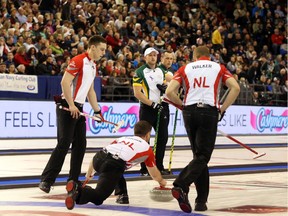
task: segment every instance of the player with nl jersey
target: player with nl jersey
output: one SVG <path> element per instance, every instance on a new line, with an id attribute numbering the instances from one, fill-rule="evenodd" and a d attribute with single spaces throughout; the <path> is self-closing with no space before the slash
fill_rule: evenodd
<path id="1" fill-rule="evenodd" d="M 99 177 L 96 188 L 86 187 L 83 188 L 73 181 L 69 181 L 66 188 L 68 193 L 65 203 L 68 209 L 73 209 L 76 201 L 77 204 L 84 204 L 91 202 L 97 205 L 101 205 L 112 193 L 116 185 L 123 191 L 126 191 L 127 204 L 129 203 L 128 199 L 126 183 L 125 179 L 123 175 L 124 171 L 141 162 L 145 162 L 149 173 L 154 180 L 158 182 L 160 186 L 165 186 L 166 182 L 161 175 L 155 164 L 155 158 L 152 149 L 148 143 L 150 136 L 152 126 L 146 121 L 140 121 L 135 124 L 134 131 L 134 136 L 128 137 L 122 137 L 114 141 L 103 149 L 95 154 L 89 166 L 86 176 L 88 180 L 92 178 L 95 172 L 99 173 Z M 121 195 L 118 199 L 124 199 Z"/>
<path id="2" fill-rule="evenodd" d="M 133 87 L 134 95 L 140 102 L 140 107 L 139 116 L 140 120 L 144 120 L 149 122 L 156 132 L 157 128 L 157 123 L 158 111 L 161 110 L 158 131 L 156 153 L 155 155 L 157 168 L 161 171 L 162 174 L 170 174 L 164 170 L 163 159 L 165 154 L 165 150 L 168 139 L 168 127 L 170 114 L 168 104 L 160 101 L 160 99 L 163 94 L 158 88 L 157 85 L 161 85 L 172 79 L 172 74 L 157 67 L 157 54 L 160 54 L 155 48 L 150 47 L 145 50 L 144 55 L 146 64 L 138 68 L 135 72 L 136 73 L 133 79 Z M 144 164 L 142 162 L 140 171 L 142 175 L 147 175 L 147 170 Z"/>
<path id="3" fill-rule="evenodd" d="M 195 201 L 195 211 L 203 211 L 207 210 L 206 204 L 209 193 L 209 173 L 208 166 L 215 144 L 218 122 L 222 119 L 226 109 L 234 102 L 238 95 L 240 90 L 239 85 L 230 72 L 224 66 L 210 60 L 210 54 L 209 49 L 205 46 L 200 46 L 195 49 L 193 55 L 194 62 L 188 64 L 180 68 L 176 73 L 166 89 L 166 96 L 174 103 L 183 107 L 183 115 L 184 123 L 193 154 L 193 158 L 186 167 L 182 170 L 173 183 L 172 194 L 177 200 L 182 211 L 189 213 L 192 211 L 188 198 L 189 188 L 193 182 L 196 188 L 197 194 Z M 222 106 L 220 108 L 219 94 L 222 83 L 227 86 L 230 90 Z M 185 94 L 183 103 L 177 95 L 178 91 L 181 86 L 184 88 Z"/>

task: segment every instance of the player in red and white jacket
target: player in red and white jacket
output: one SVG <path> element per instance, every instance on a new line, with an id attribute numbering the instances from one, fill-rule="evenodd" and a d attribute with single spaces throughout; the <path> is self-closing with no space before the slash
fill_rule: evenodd
<path id="1" fill-rule="evenodd" d="M 166 89 L 166 95 L 173 103 L 183 107 L 183 117 L 185 126 L 193 154 L 193 158 L 190 162 L 180 173 L 173 183 L 172 194 L 178 201 L 181 209 L 189 214 L 192 210 L 188 199 L 189 187 L 193 182 L 196 188 L 197 194 L 195 201 L 195 211 L 203 211 L 207 210 L 206 204 L 209 192 L 209 171 L 207 165 L 211 157 L 214 148 L 217 132 L 218 121 L 221 121 L 226 109 L 235 101 L 240 91 L 239 85 L 230 72 L 224 66 L 210 60 L 210 53 L 208 48 L 204 46 L 200 46 L 195 49 L 193 55 L 194 62 L 188 64 L 180 68 L 176 73 Z M 219 94 L 222 83 L 227 86 L 230 90 L 222 106 L 220 108 L 219 98 Z M 183 101 L 177 96 L 178 91 L 181 85 L 186 93 Z"/>
<path id="2" fill-rule="evenodd" d="M 90 164 L 86 176 L 87 181 L 92 178 L 95 172 L 99 173 L 99 178 L 95 189 L 88 187 L 82 188 L 77 182 L 69 181 L 67 185 L 67 189 L 68 195 L 65 201 L 66 207 L 69 209 L 73 209 L 75 204 L 84 204 L 91 202 L 97 205 L 101 205 L 112 193 L 117 185 L 123 192 L 118 198 L 116 202 L 123 204 L 127 204 L 129 203 L 125 178 L 123 177 L 124 171 L 137 164 L 144 162 L 151 177 L 160 184 L 159 185 L 164 187 L 166 184 L 166 180 L 162 178 L 161 174 L 155 163 L 155 157 L 152 149 L 148 143 L 150 136 L 152 126 L 146 121 L 138 121 L 134 128 L 134 136 L 126 137 L 122 137 L 114 141 L 103 149 L 95 154 Z"/>
<path id="3" fill-rule="evenodd" d="M 94 80 L 96 76 L 96 61 L 100 60 L 105 53 L 107 47 L 106 40 L 100 36 L 92 36 L 88 42 L 88 48 L 85 53 L 78 55 L 71 59 L 61 81 L 62 95 L 54 98 L 57 105 L 56 113 L 57 115 L 57 139 L 58 143 L 53 151 L 47 164 L 41 175 L 41 181 L 38 187 L 44 192 L 49 193 L 51 188 L 62 168 L 63 164 L 71 143 L 72 143 L 70 168 L 68 180 L 78 181 L 81 170 L 82 163 L 86 149 L 86 120 L 84 116 L 80 116 L 80 112 L 83 112 L 83 106 L 87 97 L 94 111 L 94 115 L 102 118 L 100 109 L 98 105 L 97 96 L 94 87 Z M 61 106 L 68 108 L 70 112 L 60 109 Z"/>

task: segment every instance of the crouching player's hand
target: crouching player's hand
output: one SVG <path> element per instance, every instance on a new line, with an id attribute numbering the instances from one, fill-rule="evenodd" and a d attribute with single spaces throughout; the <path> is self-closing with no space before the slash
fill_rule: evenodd
<path id="1" fill-rule="evenodd" d="M 162 178 L 161 182 L 160 180 L 159 183 L 160 187 L 165 187 L 167 185 L 167 181 L 166 180 Z"/>

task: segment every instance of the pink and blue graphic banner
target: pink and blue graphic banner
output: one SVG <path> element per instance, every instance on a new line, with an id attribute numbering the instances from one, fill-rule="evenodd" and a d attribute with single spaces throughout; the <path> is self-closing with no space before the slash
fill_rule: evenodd
<path id="1" fill-rule="evenodd" d="M 55 106 L 54 102 L 40 101 L 20 101 L 0 100 L 0 138 L 31 138 L 56 137 L 56 128 L 57 130 L 56 119 Z M 231 106 L 227 111 L 222 121 L 218 123 L 218 128 L 228 134 L 235 135 L 250 135 L 271 134 L 280 135 L 287 134 L 288 118 L 288 111 L 287 107 L 273 107 L 251 106 Z M 139 119 L 139 103 L 100 103 L 101 109 L 105 120 L 115 123 L 117 123 L 123 119 L 124 123 L 117 133 L 113 133 L 114 125 L 106 123 L 98 123 L 90 118 L 86 118 L 87 137 L 107 137 L 111 136 L 116 137 L 129 135 L 133 135 L 134 126 Z M 181 111 L 179 111 L 176 123 L 177 124 L 176 131 L 176 136 L 187 136 Z M 173 135 L 173 130 L 175 118 L 175 107 L 170 105 L 170 113 L 169 134 Z M 89 103 L 84 104 L 84 112 L 93 116 L 93 111 Z M 151 134 L 154 135 L 154 130 Z"/>

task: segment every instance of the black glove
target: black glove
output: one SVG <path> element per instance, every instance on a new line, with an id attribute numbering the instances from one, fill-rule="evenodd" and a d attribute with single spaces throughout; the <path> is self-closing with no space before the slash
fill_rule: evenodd
<path id="1" fill-rule="evenodd" d="M 101 110 L 97 111 L 94 111 L 93 117 L 95 117 L 93 119 L 99 123 L 103 122 L 104 119 L 102 115 Z"/>
<path id="2" fill-rule="evenodd" d="M 167 85 L 164 84 L 160 85 L 162 84 L 158 84 L 156 85 L 158 89 L 159 89 L 162 94 L 164 94 L 167 88 Z"/>
<path id="3" fill-rule="evenodd" d="M 157 110 L 160 111 L 164 108 L 163 107 L 162 105 L 158 103 L 152 102 L 151 106 L 152 108 Z"/>
<path id="4" fill-rule="evenodd" d="M 220 122 L 223 118 L 226 112 L 225 110 L 221 115 L 221 111 L 219 108 L 218 113 L 218 121 Z"/>

